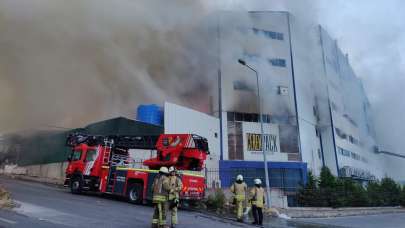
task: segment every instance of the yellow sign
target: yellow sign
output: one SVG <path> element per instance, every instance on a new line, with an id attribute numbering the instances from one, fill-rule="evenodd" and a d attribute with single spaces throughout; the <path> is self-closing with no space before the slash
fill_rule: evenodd
<path id="1" fill-rule="evenodd" d="M 262 151 L 262 145 L 261 134 L 259 134 L 247 133 L 247 150 L 250 151 Z M 277 142 L 277 135 L 267 134 L 265 134 L 264 137 L 264 149 L 265 151 L 276 152 L 278 151 Z"/>

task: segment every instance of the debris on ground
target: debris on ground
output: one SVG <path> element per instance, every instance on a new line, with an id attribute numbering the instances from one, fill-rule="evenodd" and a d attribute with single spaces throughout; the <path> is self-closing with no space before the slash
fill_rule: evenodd
<path id="1" fill-rule="evenodd" d="M 276 208 L 265 208 L 264 210 L 264 214 L 265 214 L 272 217 L 279 217 L 280 213 L 279 212 Z"/>

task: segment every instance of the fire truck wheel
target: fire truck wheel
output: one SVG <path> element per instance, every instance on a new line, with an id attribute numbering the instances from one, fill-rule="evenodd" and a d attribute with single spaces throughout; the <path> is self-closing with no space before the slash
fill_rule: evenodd
<path id="1" fill-rule="evenodd" d="M 143 199 L 142 195 L 143 191 L 143 185 L 139 183 L 132 183 L 128 186 L 127 193 L 128 200 L 130 203 L 137 204 L 141 204 Z"/>
<path id="2" fill-rule="evenodd" d="M 80 194 L 82 190 L 82 181 L 80 177 L 76 177 L 71 180 L 70 189 L 71 187 L 71 193 L 76 194 Z"/>

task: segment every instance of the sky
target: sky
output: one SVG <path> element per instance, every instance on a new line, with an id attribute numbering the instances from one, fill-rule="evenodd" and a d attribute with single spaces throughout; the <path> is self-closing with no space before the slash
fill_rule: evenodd
<path id="1" fill-rule="evenodd" d="M 405 130 L 405 102 L 402 95 L 405 84 L 405 13 L 405 1 L 395 0 L 380 1 L 374 0 L 359 0 L 353 1 L 336 0 L 332 1 L 319 1 L 319 17 L 320 23 L 324 25 L 331 35 L 337 39 L 339 45 L 343 51 L 349 54 L 349 60 L 357 75 L 362 79 L 374 113 L 374 120 L 376 125 L 378 137 L 383 148 L 405 154 L 405 141 L 403 137 Z"/>

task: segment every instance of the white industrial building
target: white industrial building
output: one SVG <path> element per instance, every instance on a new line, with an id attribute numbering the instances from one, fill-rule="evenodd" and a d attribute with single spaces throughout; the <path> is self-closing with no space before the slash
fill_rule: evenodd
<path id="1" fill-rule="evenodd" d="M 242 59 L 259 72 L 265 137 L 265 148 L 269 162 L 270 186 L 293 192 L 298 185 L 306 181 L 307 169 L 318 175 L 323 166 L 327 166 L 336 175 L 366 181 L 383 177 L 385 173 L 381 155 L 376 153 L 376 137 L 370 113 L 370 105 L 361 82 L 350 65 L 348 57 L 339 48 L 336 41 L 320 26 L 309 26 L 301 22 L 288 12 L 258 11 L 260 12 L 221 12 L 218 18 L 218 27 L 216 43 L 218 51 L 218 67 L 221 78 L 221 106 L 218 101 L 213 108 L 213 116 L 222 118 L 217 118 L 182 107 L 166 103 L 165 108 L 165 131 L 197 133 L 208 138 L 212 155 L 206 166 L 219 169 L 221 182 L 225 186 L 229 185 L 235 173 L 242 172 L 247 176 L 248 182 L 257 177 L 263 177 L 263 155 L 261 149 L 259 114 L 258 116 L 256 77 L 253 71 L 238 63 L 238 59 Z"/>

